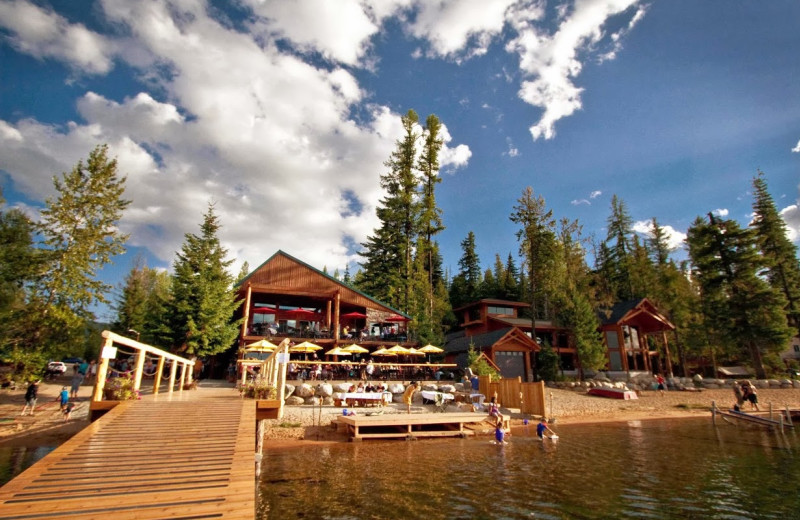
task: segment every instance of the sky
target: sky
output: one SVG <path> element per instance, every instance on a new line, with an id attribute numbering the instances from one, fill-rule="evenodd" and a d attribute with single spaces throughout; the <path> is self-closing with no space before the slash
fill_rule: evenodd
<path id="1" fill-rule="evenodd" d="M 129 236 L 127 253 L 101 272 L 105 282 L 118 286 L 139 257 L 151 267 L 170 269 L 187 233 L 199 234 L 204 213 L 212 203 L 222 226 L 219 235 L 237 274 L 245 260 L 253 270 L 280 249 L 328 273 L 358 270 L 360 244 L 380 225 L 374 212 L 382 197 L 380 177 L 402 131 L 400 116 L 413 108 L 423 122 L 430 113 L 442 120 L 444 143 L 436 195 L 446 229 L 437 236 L 446 269 L 457 274 L 462 242 L 472 230 L 483 269 L 492 267 L 496 255 L 518 257 L 517 226 L 508 219 L 524 190 L 530 186 L 558 219 L 579 220 L 587 237 L 605 238 L 612 196 L 620 197 L 643 237 L 653 216 L 669 231 L 678 257 L 686 255 L 681 241 L 694 219 L 710 212 L 748 224 L 752 211 L 752 179 L 761 169 L 795 245 L 800 237 L 800 1 L 591 0 L 553 1 L 471 0 L 141 0 L 0 0 L 0 187 L 8 203 L 37 219 L 46 198 L 54 195 L 52 177 L 69 170 L 99 144 L 106 143 L 127 179 L 125 197 L 133 201 L 118 225 Z"/>

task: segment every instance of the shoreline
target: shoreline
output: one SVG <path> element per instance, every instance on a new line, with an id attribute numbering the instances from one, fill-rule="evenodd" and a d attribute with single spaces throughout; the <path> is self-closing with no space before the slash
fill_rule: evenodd
<path id="1" fill-rule="evenodd" d="M 547 387 L 546 411 L 554 429 L 562 425 L 705 417 L 709 417 L 712 402 L 727 410 L 735 400 L 731 389 L 709 389 L 697 391 L 668 391 L 662 396 L 656 391 L 640 391 L 638 399 L 629 401 L 590 396 L 582 392 Z M 90 424 L 88 420 L 88 403 L 92 385 L 84 385 L 70 421 L 66 423 L 54 402 L 63 382 L 42 382 L 35 416 L 19 417 L 23 402 L 24 389 L 4 390 L 0 397 L 0 428 L 0 447 L 57 447 Z M 265 431 L 264 449 L 269 450 L 326 443 L 347 442 L 347 437 L 334 431 L 330 425 L 331 419 L 341 413 L 342 408 L 333 406 L 316 407 L 308 405 L 286 406 L 282 420 L 268 420 Z M 800 389 L 792 388 L 759 389 L 759 401 L 762 410 L 767 410 L 771 401 L 775 411 L 789 408 L 800 408 Z M 512 430 L 523 425 L 524 416 L 516 411 L 500 407 L 501 411 L 511 417 Z M 386 413 L 405 413 L 404 405 L 395 402 L 385 408 Z M 415 402 L 413 411 L 419 413 L 433 410 L 431 406 Z M 361 408 L 355 408 L 356 413 L 363 413 Z"/>

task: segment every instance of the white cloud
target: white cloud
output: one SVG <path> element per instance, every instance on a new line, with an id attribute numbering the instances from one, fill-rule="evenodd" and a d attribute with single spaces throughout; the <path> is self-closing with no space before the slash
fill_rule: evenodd
<path id="1" fill-rule="evenodd" d="M 602 195 L 602 191 L 598 190 L 594 190 L 596 191 L 592 191 L 589 196 L 590 199 L 594 199 Z"/>
<path id="2" fill-rule="evenodd" d="M 427 40 L 430 45 L 429 55 L 460 59 L 462 55 L 469 57 L 485 54 L 492 39 L 500 33 L 504 27 L 507 10 L 518 0 L 442 0 L 435 2 L 428 2 L 419 0 L 417 4 L 418 9 L 409 30 L 413 36 Z"/>
<path id="3" fill-rule="evenodd" d="M 572 206 L 573 205 L 591 205 L 590 201 L 586 199 L 575 199 L 571 201 Z"/>
<path id="4" fill-rule="evenodd" d="M 354 34 L 322 33 L 315 39 L 288 20 L 285 31 L 268 32 L 263 19 L 256 34 L 239 31 L 209 16 L 204 2 L 101 0 L 108 25 L 123 29 L 124 40 L 107 40 L 107 48 L 124 47 L 119 57 L 137 70 L 152 88 L 119 101 L 88 91 L 76 101 L 81 120 L 60 127 L 28 119 L 0 122 L 0 157 L 16 188 L 38 201 L 52 193 L 52 176 L 68 170 L 99 143 L 108 143 L 111 155 L 118 158 L 120 173 L 127 176 L 126 197 L 134 200 L 119 226 L 131 235 L 129 245 L 146 247 L 165 263 L 172 260 L 186 233 L 196 232 L 209 202 L 214 202 L 222 227 L 219 237 L 239 266 L 244 260 L 254 267 L 280 248 L 318 267 L 341 268 L 355 256 L 348 244 L 363 242 L 378 224 L 374 208 L 383 195 L 378 176 L 402 131 L 399 115 L 385 107 L 368 104 L 355 75 L 332 62 L 365 62 L 371 26 L 357 13 L 349 13 L 357 22 L 350 28 Z M 467 164 L 472 153 L 468 146 L 455 143 L 443 125 L 444 146 L 440 157 L 441 169 L 451 171 Z M 295 44 L 324 53 L 330 60 L 323 68 L 298 53 L 281 51 L 275 39 L 291 36 Z M 406 4 L 377 2 L 365 8 L 372 23 Z M 311 18 L 306 4 L 284 7 Z M 359 121 L 350 118 L 353 107 L 358 107 Z M 355 1 L 341 7 L 351 9 Z"/>
<path id="5" fill-rule="evenodd" d="M 680 248 L 687 237 L 685 233 L 675 230 L 672 226 L 666 225 L 660 225 L 661 229 L 665 233 L 667 241 L 667 246 L 671 252 Z M 647 221 L 638 221 L 634 223 L 633 230 L 638 233 L 646 235 L 648 238 L 652 238 L 653 234 L 652 220 Z"/>
<path id="6" fill-rule="evenodd" d="M 729 210 L 725 208 L 719 208 L 714 210 L 713 209 L 712 214 L 713 214 L 720 217 L 725 217 L 729 214 Z"/>
<path id="7" fill-rule="evenodd" d="M 519 35 L 506 45 L 506 50 L 519 54 L 521 70 L 526 78 L 521 85 L 518 96 L 525 102 L 543 109 L 543 113 L 539 121 L 530 128 L 533 139 L 552 139 L 555 135 L 555 123 L 582 108 L 581 95 L 583 89 L 576 86 L 573 81 L 582 71 L 581 54 L 591 49 L 607 37 L 603 27 L 611 17 L 628 11 L 639 0 L 577 0 L 571 12 L 562 9 L 557 30 L 552 35 L 534 26 L 532 22 L 538 20 L 536 10 L 528 18 L 522 17 L 509 20 Z M 632 15 L 626 27 L 610 36 L 612 51 L 604 56 L 609 60 L 619 48 L 621 36 L 628 32 L 643 16 L 644 8 L 640 7 Z"/>
<path id="8" fill-rule="evenodd" d="M 40 59 L 52 58 L 66 62 L 70 66 L 88 73 L 97 74 L 108 72 L 113 66 L 112 58 L 115 47 L 114 42 L 89 30 L 83 24 L 72 24 L 66 19 L 50 10 L 44 9 L 24 0 L 0 3 L 0 27 L 6 28 L 11 34 L 8 39 L 17 50 Z"/>
<path id="9" fill-rule="evenodd" d="M 800 153 L 800 139 L 797 144 L 791 151 L 796 153 Z"/>
<path id="10" fill-rule="evenodd" d="M 795 242 L 800 241 L 800 200 L 797 204 L 791 205 L 780 211 L 780 214 L 787 226 L 787 235 L 790 241 Z"/>

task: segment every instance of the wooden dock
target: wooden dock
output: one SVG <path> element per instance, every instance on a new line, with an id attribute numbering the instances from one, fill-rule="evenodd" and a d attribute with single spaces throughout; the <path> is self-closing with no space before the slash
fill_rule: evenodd
<path id="1" fill-rule="evenodd" d="M 478 413 L 418 413 L 413 414 L 399 413 L 372 415 L 340 416 L 336 418 L 337 423 L 346 427 L 352 441 L 359 441 L 365 439 L 414 438 L 431 437 L 462 437 L 475 434 L 471 429 L 465 429 L 466 424 L 477 425 L 489 419 L 486 414 Z M 504 417 L 504 428 L 508 429 L 508 418 Z"/>
<path id="2" fill-rule="evenodd" d="M 230 394 L 198 398 L 198 392 L 184 392 L 182 398 L 123 402 L 0 489 L 0 519 L 108 519 L 119 520 L 168 518 L 177 519 L 200 518 L 253 519 L 255 515 L 255 466 L 256 436 L 255 401 L 241 399 L 229 389 Z"/>

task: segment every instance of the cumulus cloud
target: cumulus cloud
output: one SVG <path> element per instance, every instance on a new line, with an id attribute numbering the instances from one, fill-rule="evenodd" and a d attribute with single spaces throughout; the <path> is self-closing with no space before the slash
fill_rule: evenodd
<path id="1" fill-rule="evenodd" d="M 131 235 L 129 245 L 146 247 L 165 263 L 171 260 L 187 232 L 196 232 L 209 203 L 213 203 L 222 223 L 220 239 L 238 263 L 257 265 L 280 247 L 318 267 L 342 268 L 356 256 L 351 244 L 362 243 L 378 224 L 374 208 L 383 195 L 378 176 L 402 131 L 399 114 L 369 101 L 348 65 L 368 66 L 369 40 L 382 18 L 407 5 L 403 2 L 336 2 L 351 24 L 319 31 L 306 24 L 320 23 L 319 10 L 310 10 L 308 2 L 274 2 L 276 17 L 269 19 L 256 1 L 249 32 L 215 17 L 204 2 L 102 0 L 99 15 L 124 36 L 104 36 L 97 39 L 110 49 L 124 40 L 126 51 L 118 54 L 146 80 L 149 89 L 118 100 L 90 91 L 83 93 L 75 105 L 82 120 L 56 126 L 31 119 L 0 121 L 0 157 L 16 188 L 38 201 L 52 193 L 52 176 L 70 168 L 99 143 L 107 143 L 127 181 L 126 197 L 134 200 L 119 226 Z M 443 126 L 442 170 L 452 171 L 467 164 L 472 153 L 467 145 L 457 144 Z M 13 8 L 34 9 L 65 42 L 68 24 L 59 15 L 16 1 Z M 17 31 L 19 48 L 34 48 L 38 41 L 57 41 Z M 107 53 L 91 58 L 104 65 L 93 70 L 110 70 Z M 69 62 L 72 56 L 51 52 L 51 56 Z M 325 63 L 306 52 L 323 54 Z M 361 4 L 364 10 L 361 14 L 351 11 Z M 350 115 L 357 108 L 358 120 Z"/>
<path id="2" fill-rule="evenodd" d="M 113 66 L 112 59 L 115 47 L 114 42 L 88 29 L 83 24 L 73 24 L 59 14 L 23 0 L 0 3 L 0 27 L 4 27 L 10 34 L 8 39 L 17 50 L 40 59 L 54 58 L 63 61 L 72 67 L 87 73 L 100 74 L 108 72 Z"/>
<path id="3" fill-rule="evenodd" d="M 598 190 L 594 190 L 589 194 L 588 198 L 575 199 L 571 201 L 571 205 L 591 205 L 591 201 L 602 195 L 602 191 Z"/>
<path id="4" fill-rule="evenodd" d="M 729 210 L 725 208 L 719 208 L 712 211 L 712 214 L 720 217 L 724 217 L 728 216 L 729 212 Z"/>
<path id="5" fill-rule="evenodd" d="M 414 18 L 408 29 L 413 36 L 427 41 L 431 47 L 427 55 L 455 58 L 459 60 L 461 56 L 470 57 L 485 54 L 492 39 L 502 31 L 505 24 L 506 16 L 509 9 L 518 0 L 442 0 L 435 2 L 419 1 Z"/>
<path id="6" fill-rule="evenodd" d="M 787 226 L 787 236 L 792 242 L 796 242 L 800 241 L 800 200 L 797 204 L 791 205 L 780 211 L 780 214 Z"/>
<path id="7" fill-rule="evenodd" d="M 660 225 L 665 234 L 667 239 L 667 244 L 670 251 L 676 250 L 680 248 L 687 237 L 685 233 L 678 231 L 671 226 L 667 225 Z M 652 220 L 646 221 L 638 221 L 634 223 L 633 230 L 638 233 L 645 235 L 649 238 L 653 238 L 653 229 Z"/>
<path id="8" fill-rule="evenodd" d="M 632 12 L 625 28 L 608 35 L 604 28 L 610 18 L 631 11 L 639 0 L 577 0 L 570 11 L 564 3 L 559 12 L 557 29 L 551 34 L 534 24 L 543 14 L 539 11 L 527 12 L 528 16 L 517 17 L 509 21 L 519 34 L 505 46 L 507 51 L 519 54 L 520 67 L 525 77 L 518 94 L 522 100 L 543 110 L 541 119 L 529 129 L 533 139 L 552 139 L 555 135 L 555 123 L 582 108 L 581 95 L 583 89 L 575 85 L 574 81 L 583 68 L 582 55 L 607 39 L 613 50 L 604 55 L 604 59 L 611 59 L 620 48 L 621 37 L 630 30 L 643 16 L 645 7 L 638 7 Z"/>
<path id="9" fill-rule="evenodd" d="M 589 196 L 590 199 L 594 199 L 602 195 L 602 191 L 598 190 L 594 190 L 596 191 L 592 191 Z"/>
<path id="10" fill-rule="evenodd" d="M 797 144 L 791 151 L 796 153 L 800 153 L 800 139 Z"/>

